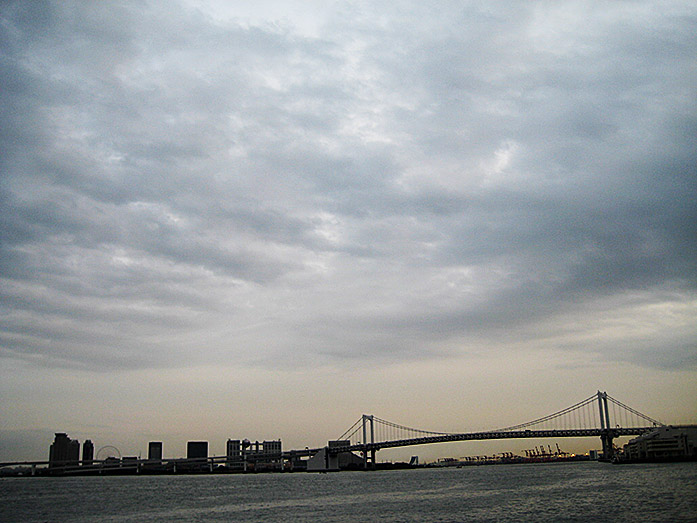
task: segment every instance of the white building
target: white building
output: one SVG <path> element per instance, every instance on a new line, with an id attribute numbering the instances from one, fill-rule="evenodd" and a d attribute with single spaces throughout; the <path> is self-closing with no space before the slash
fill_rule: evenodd
<path id="1" fill-rule="evenodd" d="M 639 460 L 655 461 L 668 460 L 697 459 L 697 424 L 688 426 L 664 426 L 631 440 L 624 446 L 622 459 L 630 461 Z"/>

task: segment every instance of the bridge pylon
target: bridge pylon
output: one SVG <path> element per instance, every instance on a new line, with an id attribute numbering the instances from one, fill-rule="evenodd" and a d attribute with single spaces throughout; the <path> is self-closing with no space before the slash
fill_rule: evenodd
<path id="1" fill-rule="evenodd" d="M 613 440 L 616 434 L 612 429 L 610 422 L 609 410 L 608 409 L 607 392 L 602 392 L 598 390 L 597 393 L 601 430 L 602 458 L 604 460 L 611 460 L 614 453 L 613 444 Z"/>
<path id="2" fill-rule="evenodd" d="M 374 415 L 368 415 L 362 414 L 362 421 L 363 447 L 362 453 L 363 457 L 363 468 L 366 470 L 376 468 L 376 451 L 374 445 L 375 441 L 374 420 Z M 370 441 L 368 444 L 368 426 L 369 424 Z"/>

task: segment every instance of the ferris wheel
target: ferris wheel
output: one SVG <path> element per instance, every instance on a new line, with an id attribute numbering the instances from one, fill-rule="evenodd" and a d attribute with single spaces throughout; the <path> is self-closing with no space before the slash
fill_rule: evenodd
<path id="1" fill-rule="evenodd" d="M 100 461 L 104 461 L 111 458 L 121 460 L 121 454 L 118 448 L 114 446 L 108 445 L 100 448 L 97 453 L 96 460 Z"/>

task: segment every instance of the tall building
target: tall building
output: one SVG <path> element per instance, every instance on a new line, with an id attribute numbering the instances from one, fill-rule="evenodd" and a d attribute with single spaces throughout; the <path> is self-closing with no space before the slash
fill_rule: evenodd
<path id="1" fill-rule="evenodd" d="M 226 445 L 226 462 L 227 466 L 233 469 L 248 470 L 248 466 L 254 467 L 254 470 L 280 470 L 283 464 L 282 455 L 282 445 L 281 440 L 266 440 L 260 443 L 259 441 L 251 442 L 247 439 L 242 440 L 232 439 L 228 439 Z"/>
<path id="2" fill-rule="evenodd" d="M 79 465 L 80 455 L 80 445 L 79 441 L 75 439 L 71 439 L 69 444 L 68 451 L 68 459 L 71 465 Z"/>
<path id="3" fill-rule="evenodd" d="M 280 439 L 278 440 L 264 440 L 262 444 L 263 446 L 263 453 L 271 459 L 280 459 L 282 454 L 282 443 Z"/>
<path id="4" fill-rule="evenodd" d="M 82 455 L 83 465 L 91 465 L 93 461 L 94 455 L 94 446 L 91 440 L 87 439 L 83 444 L 83 453 Z"/>
<path id="5" fill-rule="evenodd" d="M 153 441 L 148 443 L 148 460 L 153 460 L 160 461 L 162 460 L 163 452 L 162 453 L 163 446 L 162 442 L 157 442 Z"/>
<path id="6" fill-rule="evenodd" d="M 226 444 L 226 448 L 227 466 L 235 468 L 241 468 L 243 461 L 243 448 L 241 440 L 236 440 L 228 439 Z"/>
<path id="7" fill-rule="evenodd" d="M 263 468 L 267 470 L 282 470 L 283 466 L 282 453 L 282 443 L 280 439 L 278 440 L 264 440 L 262 444 L 263 448 L 262 452 L 264 457 L 261 463 L 263 463 Z"/>
<path id="8" fill-rule="evenodd" d="M 188 441 L 187 444 L 187 459 L 208 458 L 208 441 Z"/>
<path id="9" fill-rule="evenodd" d="M 54 442 L 50 445 L 49 456 L 49 468 L 53 468 L 70 465 L 77 465 L 79 461 L 80 446 L 78 441 L 70 439 L 66 433 L 55 433 Z"/>

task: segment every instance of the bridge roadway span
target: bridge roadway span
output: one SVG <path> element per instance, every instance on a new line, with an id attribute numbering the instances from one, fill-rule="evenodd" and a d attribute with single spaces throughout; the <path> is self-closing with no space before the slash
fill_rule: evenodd
<path id="1" fill-rule="evenodd" d="M 356 444 L 340 447 L 336 446 L 329 448 L 329 452 L 333 454 L 352 451 L 379 450 L 387 448 L 392 448 L 437 443 L 476 440 L 484 440 L 530 438 L 598 437 L 611 436 L 612 438 L 624 436 L 640 435 L 657 428 L 653 426 L 646 427 L 624 428 L 619 427 L 610 429 L 567 429 L 543 430 L 500 431 L 448 434 L 370 443 L 364 444 Z M 315 452 L 319 449 L 311 449 Z"/>

